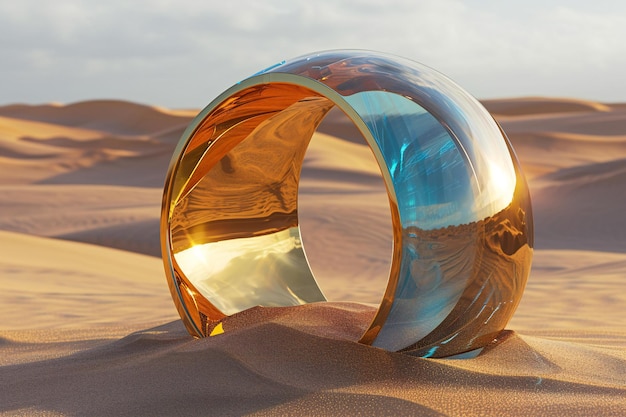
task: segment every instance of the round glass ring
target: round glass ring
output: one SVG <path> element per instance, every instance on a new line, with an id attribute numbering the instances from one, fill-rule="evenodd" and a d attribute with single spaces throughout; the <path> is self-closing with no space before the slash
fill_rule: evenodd
<path id="1" fill-rule="evenodd" d="M 506 135 L 481 104 L 448 78 L 429 68 L 406 59 L 368 51 L 328 51 L 300 57 L 271 67 L 235 85 L 216 98 L 192 121 L 181 139 L 171 161 L 164 192 L 161 222 L 161 246 L 169 286 L 178 311 L 191 335 L 205 337 L 210 324 L 253 306 L 290 306 L 325 300 L 305 257 L 299 231 L 297 199 L 300 170 L 310 138 L 329 110 L 336 106 L 349 117 L 365 138 L 380 168 L 389 198 L 393 232 L 393 249 L 388 283 L 376 315 L 359 342 L 425 357 L 445 357 L 479 350 L 495 338 L 510 319 L 522 296 L 532 261 L 533 233 L 531 204 L 525 179 Z"/>

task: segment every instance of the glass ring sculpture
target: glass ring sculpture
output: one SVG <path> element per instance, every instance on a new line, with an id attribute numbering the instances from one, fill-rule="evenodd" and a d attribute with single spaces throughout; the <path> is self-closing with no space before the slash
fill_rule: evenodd
<path id="1" fill-rule="evenodd" d="M 479 350 L 492 341 L 510 319 L 519 302 L 528 276 L 532 258 L 533 232 L 531 206 L 526 181 L 504 132 L 480 103 L 445 76 L 415 62 L 375 52 L 350 50 L 315 53 L 278 64 L 237 83 L 210 103 L 189 125 L 176 149 L 169 168 L 163 198 L 161 225 L 162 253 L 170 289 L 177 308 L 190 334 L 205 337 L 213 324 L 227 316 L 255 306 L 287 306 L 326 301 L 307 263 L 300 236 L 297 201 L 300 170 L 310 138 L 328 111 L 337 105 L 361 131 L 380 168 L 389 198 L 393 232 L 393 246 L 388 283 L 375 317 L 359 341 L 392 351 L 402 351 L 425 357 L 445 357 Z"/>

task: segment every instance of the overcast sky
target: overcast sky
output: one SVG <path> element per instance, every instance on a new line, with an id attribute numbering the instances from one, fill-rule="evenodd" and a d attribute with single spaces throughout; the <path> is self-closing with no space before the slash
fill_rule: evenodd
<path id="1" fill-rule="evenodd" d="M 609 102 L 626 101 L 626 1 L 530 0 L 523 1 L 471 0 L 351 0 L 154 0 L 150 1 L 122 0 L 0 0 L 0 104 L 61 102 L 66 103 L 98 98 L 114 98 L 176 108 L 199 108 L 236 82 L 281 60 L 320 50 L 350 48 L 379 50 L 413 59 L 443 72 L 478 98 L 487 98 L 537 95 L 581 98 Z"/>

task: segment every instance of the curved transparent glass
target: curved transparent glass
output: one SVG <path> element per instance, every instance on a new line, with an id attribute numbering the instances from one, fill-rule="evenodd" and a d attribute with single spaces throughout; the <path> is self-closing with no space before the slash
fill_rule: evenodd
<path id="1" fill-rule="evenodd" d="M 310 138 L 327 112 L 337 105 L 361 131 L 378 162 L 389 196 L 394 243 L 388 284 L 377 314 L 360 341 L 390 350 L 400 350 L 423 356 L 445 357 L 482 348 L 504 328 L 520 300 L 530 269 L 533 242 L 531 209 L 526 182 L 507 139 L 495 121 L 479 103 L 446 77 L 415 62 L 367 51 L 332 51 L 305 56 L 272 67 L 230 88 L 203 110 L 185 132 L 171 162 L 164 194 L 161 228 L 163 256 L 173 298 L 188 329 L 196 336 L 206 336 L 209 323 L 253 306 L 285 306 L 325 300 L 310 270 L 302 248 L 297 213 L 297 197 L 300 169 Z"/>

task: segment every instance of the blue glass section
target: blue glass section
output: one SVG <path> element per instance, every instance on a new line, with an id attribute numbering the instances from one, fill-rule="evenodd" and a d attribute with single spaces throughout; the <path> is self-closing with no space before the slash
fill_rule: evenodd
<path id="1" fill-rule="evenodd" d="M 471 171 L 454 141 L 438 120 L 416 103 L 400 95 L 382 91 L 368 91 L 345 97 L 346 101 L 354 108 L 370 130 L 384 158 L 390 174 L 398 201 L 400 216 L 403 227 L 414 226 L 427 230 L 462 224 L 477 220 L 475 214 L 467 208 L 472 206 L 473 196 L 471 182 Z"/>
<path id="2" fill-rule="evenodd" d="M 471 167 L 454 140 L 438 120 L 423 108 L 404 96 L 382 91 L 370 91 L 355 94 L 344 98 L 357 112 L 371 132 L 387 165 L 396 195 L 402 230 L 402 258 L 394 304 L 374 344 L 394 350 L 403 348 L 433 331 L 448 315 L 457 303 L 472 273 L 472 268 L 468 268 L 468 261 L 475 258 L 475 245 L 471 238 L 466 242 L 461 236 L 456 239 L 461 243 L 450 246 L 443 240 L 430 237 L 424 232 L 477 221 L 477 213 L 472 210 L 475 190 Z M 437 352 L 435 347 L 426 356 Z"/>

